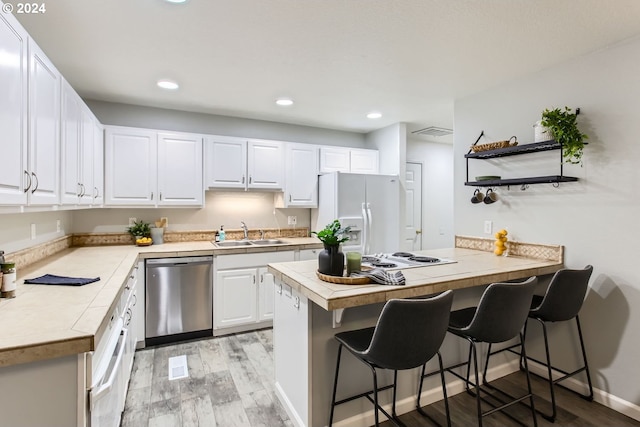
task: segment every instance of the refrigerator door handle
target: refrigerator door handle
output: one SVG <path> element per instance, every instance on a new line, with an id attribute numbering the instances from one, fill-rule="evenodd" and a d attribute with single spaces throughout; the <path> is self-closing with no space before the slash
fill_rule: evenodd
<path id="1" fill-rule="evenodd" d="M 364 254 L 369 254 L 368 249 L 368 237 L 369 239 L 368 230 L 368 217 L 366 209 L 366 204 L 362 203 L 361 207 L 362 211 L 363 223 L 364 221 L 362 233 L 363 235 L 362 242 L 362 246 Z"/>
<path id="2" fill-rule="evenodd" d="M 372 225 L 372 215 L 370 205 L 369 203 L 366 203 L 367 221 L 368 230 L 367 231 L 367 244 L 366 253 L 370 253 L 370 237 L 373 230 Z"/>

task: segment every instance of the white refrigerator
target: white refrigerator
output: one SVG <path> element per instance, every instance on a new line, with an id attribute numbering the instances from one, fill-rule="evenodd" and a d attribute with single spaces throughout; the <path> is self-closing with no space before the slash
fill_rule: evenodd
<path id="1" fill-rule="evenodd" d="M 398 176 L 392 175 L 379 175 L 357 174 L 335 172 L 319 176 L 319 193 L 318 208 L 312 211 L 312 231 L 319 231 L 336 219 L 340 220 L 342 226 L 351 226 L 350 239 L 343 243 L 343 251 L 356 251 L 367 254 L 394 252 L 400 250 L 401 234 L 401 227 L 400 184 Z"/>

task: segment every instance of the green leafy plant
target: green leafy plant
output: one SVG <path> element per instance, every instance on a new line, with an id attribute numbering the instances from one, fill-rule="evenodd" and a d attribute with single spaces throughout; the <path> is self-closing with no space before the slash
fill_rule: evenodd
<path id="1" fill-rule="evenodd" d="M 140 220 L 133 223 L 134 224 L 126 229 L 127 232 L 134 236 L 150 237 L 151 233 L 150 228 L 150 224 Z"/>
<path id="2" fill-rule="evenodd" d="M 578 164 L 582 165 L 582 158 L 585 142 L 588 136 L 580 131 L 577 126 L 577 112 L 573 113 L 571 109 L 565 106 L 564 109 L 556 108 L 551 110 L 545 109 L 542 114 L 541 125 L 549 129 L 556 141 L 562 145 L 564 162 L 574 164 Z"/>
<path id="3" fill-rule="evenodd" d="M 335 246 L 348 240 L 350 238 L 344 234 L 348 233 L 352 227 L 348 226 L 343 228 L 338 220 L 334 220 L 333 222 L 329 224 L 322 230 L 318 232 L 312 231 L 312 234 L 315 234 L 325 245 L 330 246 Z"/>

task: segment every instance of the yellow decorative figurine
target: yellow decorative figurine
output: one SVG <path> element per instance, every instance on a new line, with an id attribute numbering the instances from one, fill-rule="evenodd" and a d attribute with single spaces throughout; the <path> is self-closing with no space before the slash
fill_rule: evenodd
<path id="1" fill-rule="evenodd" d="M 502 229 L 494 234 L 496 239 L 494 243 L 495 248 L 494 250 L 494 254 L 498 256 L 502 256 L 506 249 L 507 237 L 506 237 L 508 233 L 505 229 Z"/>

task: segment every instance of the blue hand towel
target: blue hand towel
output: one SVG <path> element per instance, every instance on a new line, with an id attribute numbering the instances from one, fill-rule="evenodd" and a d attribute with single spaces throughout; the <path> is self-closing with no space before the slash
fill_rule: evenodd
<path id="1" fill-rule="evenodd" d="M 27 279 L 23 282 L 26 284 L 33 284 L 56 285 L 65 285 L 80 286 L 95 282 L 100 280 L 100 277 L 94 278 L 79 278 L 58 276 L 54 275 L 47 274 L 33 279 Z"/>

